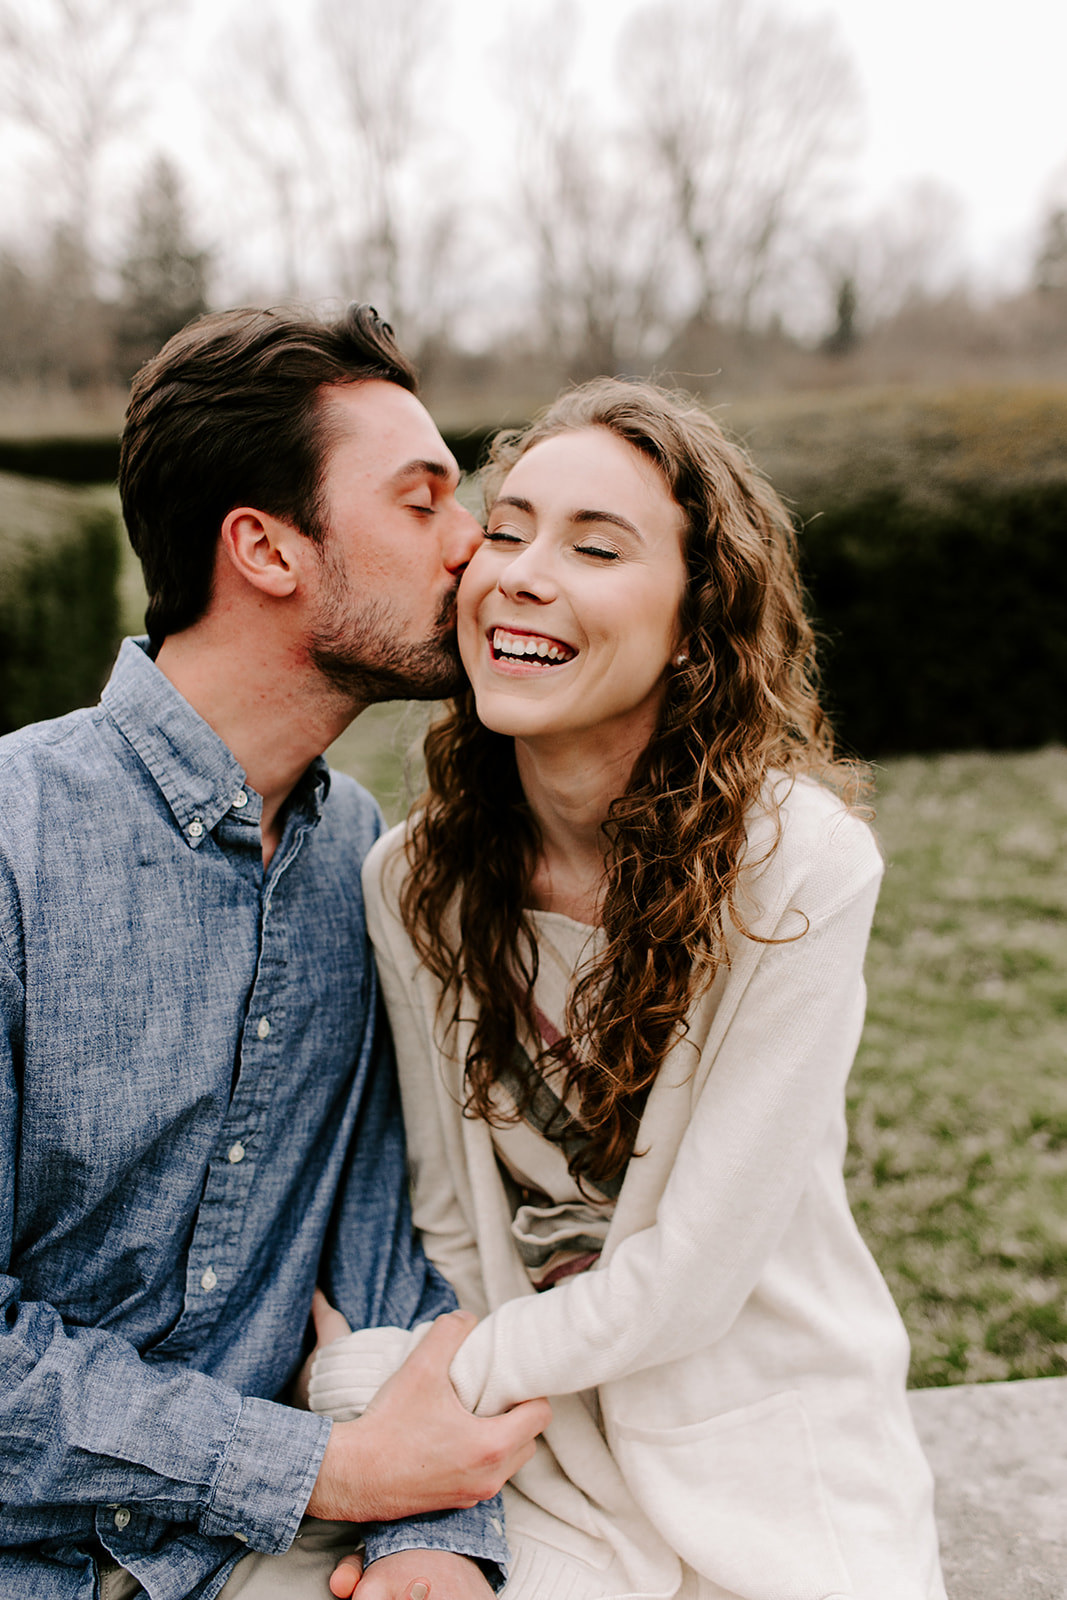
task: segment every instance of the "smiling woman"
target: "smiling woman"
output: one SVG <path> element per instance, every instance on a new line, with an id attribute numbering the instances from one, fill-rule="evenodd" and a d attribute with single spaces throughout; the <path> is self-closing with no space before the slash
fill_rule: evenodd
<path id="1" fill-rule="evenodd" d="M 606 429 L 597 427 L 559 434 L 532 447 L 516 464 L 489 511 L 486 538 L 462 578 L 459 614 L 460 648 L 483 726 L 519 739 L 521 746 L 547 732 L 559 760 L 568 731 L 579 741 L 581 759 L 619 756 L 632 761 L 652 736 L 665 690 L 667 666 L 679 647 L 679 612 L 686 578 L 682 549 L 684 518 L 656 464 Z"/>
<path id="2" fill-rule="evenodd" d="M 844 1088 L 863 1021 L 863 957 L 882 867 L 870 830 L 845 800 L 856 778 L 836 757 L 814 686 L 812 634 L 802 610 L 790 519 L 772 490 L 699 407 L 649 386 L 602 380 L 563 397 L 531 430 L 497 440 L 487 481 L 488 529 L 460 584 L 458 631 L 470 686 L 426 739 L 429 792 L 410 824 L 381 840 L 365 866 L 367 913 L 396 1041 L 414 1186 L 414 1214 L 429 1254 L 481 1320 L 452 1361 L 451 1380 L 467 1408 L 489 1414 L 548 1392 L 555 1419 L 507 1492 L 515 1600 L 942 1600 L 930 1480 L 905 1403 L 906 1335 L 848 1209 L 842 1178 Z M 362 1403 L 347 1381 L 382 1335 L 364 1331 L 323 1349 L 310 1388 L 314 1407 L 349 1417 Z"/>

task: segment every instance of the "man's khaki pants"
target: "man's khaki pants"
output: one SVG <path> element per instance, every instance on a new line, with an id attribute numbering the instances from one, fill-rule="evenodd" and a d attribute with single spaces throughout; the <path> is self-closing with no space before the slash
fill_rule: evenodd
<path id="1" fill-rule="evenodd" d="M 219 1594 L 219 1600 L 229 1600 L 239 1596 L 241 1600 L 330 1600 L 329 1579 L 338 1561 L 358 1547 L 360 1542 L 358 1525 L 305 1518 L 290 1550 L 281 1555 L 267 1555 L 251 1552 L 241 1560 Z M 100 1600 L 135 1600 L 145 1593 L 136 1579 L 123 1568 L 100 1569 Z"/>

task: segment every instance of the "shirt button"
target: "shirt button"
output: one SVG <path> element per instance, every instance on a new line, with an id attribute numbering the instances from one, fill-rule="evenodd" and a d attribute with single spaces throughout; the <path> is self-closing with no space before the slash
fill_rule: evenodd
<path id="1" fill-rule="evenodd" d="M 231 803 L 233 808 L 239 810 L 244 808 L 248 802 L 248 794 L 242 789 L 237 792 L 234 796 Z"/>
<path id="2" fill-rule="evenodd" d="M 228 1152 L 228 1161 L 232 1164 L 236 1164 L 240 1162 L 244 1159 L 246 1153 L 245 1148 L 241 1142 L 237 1140 L 230 1148 Z"/>
<path id="3" fill-rule="evenodd" d="M 203 1290 L 210 1292 L 217 1286 L 218 1280 L 213 1268 L 208 1267 L 202 1275 L 200 1280 L 200 1284 Z"/>
<path id="4" fill-rule="evenodd" d="M 115 1511 L 114 1518 L 114 1523 L 117 1529 L 122 1530 L 126 1528 L 131 1519 L 131 1513 L 126 1507 L 120 1507 Z"/>
<path id="5" fill-rule="evenodd" d="M 260 1040 L 265 1040 L 271 1031 L 271 1025 L 269 1020 L 266 1016 L 262 1016 L 259 1020 L 257 1026 L 257 1034 Z"/>
<path id="6" fill-rule="evenodd" d="M 235 1530 L 232 1536 L 239 1541 L 245 1543 L 249 1543 L 249 1536 L 243 1532 Z"/>
<path id="7" fill-rule="evenodd" d="M 191 838 L 199 838 L 203 835 L 204 829 L 202 821 L 198 818 L 194 818 L 188 826 L 187 832 Z"/>

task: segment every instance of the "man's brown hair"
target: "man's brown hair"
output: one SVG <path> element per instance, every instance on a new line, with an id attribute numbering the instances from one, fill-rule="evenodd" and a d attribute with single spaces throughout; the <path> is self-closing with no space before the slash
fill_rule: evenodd
<path id="1" fill-rule="evenodd" d="M 134 377 L 121 448 L 119 482 L 128 535 L 142 565 L 149 597 L 145 623 L 153 645 L 199 620 L 209 604 L 219 529 L 229 511 L 244 504 L 288 522 L 317 543 L 326 536 L 321 487 L 332 436 L 322 398 L 327 388 L 380 378 L 416 393 L 416 371 L 396 345 L 391 327 L 369 306 L 353 305 L 334 323 L 283 310 L 241 309 L 205 316 L 184 327 Z"/>

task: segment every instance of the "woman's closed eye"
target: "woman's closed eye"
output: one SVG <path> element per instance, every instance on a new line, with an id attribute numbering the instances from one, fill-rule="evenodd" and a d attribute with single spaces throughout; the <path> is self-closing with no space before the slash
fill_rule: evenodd
<path id="1" fill-rule="evenodd" d="M 616 549 L 604 546 L 600 546 L 584 543 L 573 547 L 577 553 L 608 561 L 615 561 L 620 559 L 620 552 Z"/>

